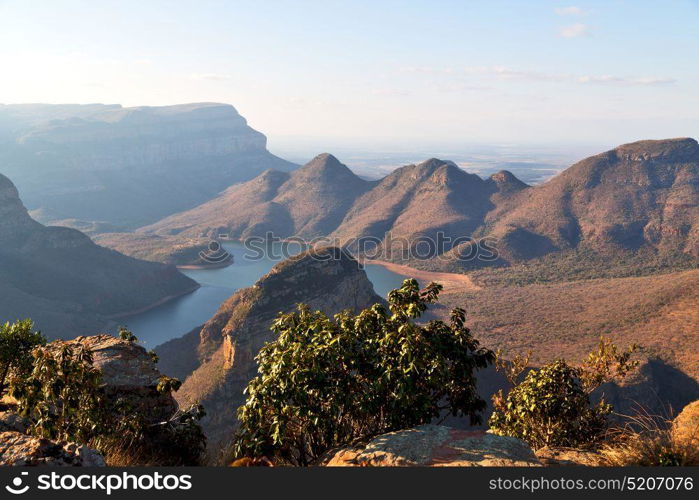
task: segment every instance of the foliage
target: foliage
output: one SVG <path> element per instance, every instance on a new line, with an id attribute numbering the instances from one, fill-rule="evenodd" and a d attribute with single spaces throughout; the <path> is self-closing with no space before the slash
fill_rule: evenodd
<path id="1" fill-rule="evenodd" d="M 424 325 L 415 322 L 437 298 L 442 286 L 431 284 L 421 292 L 415 280 L 406 280 L 400 289 L 394 290 L 388 296 L 389 311 L 382 305 L 377 304 L 355 315 L 346 310 L 332 319 L 303 305 L 294 313 L 280 315 L 272 327 L 278 338 L 264 347 L 258 355 L 259 375 L 246 387 L 247 401 L 238 411 L 240 426 L 234 445 L 234 457 L 268 457 L 278 462 L 309 465 L 328 449 L 357 439 L 429 422 L 448 411 L 454 415 L 467 415 L 477 423 L 486 404 L 476 393 L 475 371 L 492 363 L 495 354 L 481 347 L 464 325 L 463 309 L 452 310 L 450 323 L 431 321 Z"/>
<path id="2" fill-rule="evenodd" d="M 118 337 L 122 340 L 124 340 L 130 342 L 135 342 L 138 340 L 136 336 L 129 330 L 124 326 L 119 326 L 118 329 Z"/>
<path id="3" fill-rule="evenodd" d="M 599 252 L 582 245 L 574 249 L 553 253 L 537 258 L 503 267 L 492 267 L 478 270 L 470 274 L 474 281 L 485 287 L 502 286 L 523 286 L 536 283 L 550 283 L 596 279 L 649 276 L 684 270 L 699 268 L 699 258 L 679 251 L 658 253 L 648 250 L 640 249 L 633 251 L 615 251 L 613 257 L 608 254 Z"/>
<path id="4" fill-rule="evenodd" d="M 198 465 L 204 451 L 206 439 L 198 422 L 204 415 L 203 408 L 196 404 L 184 411 L 179 410 L 166 421 L 153 423 L 149 418 L 140 393 L 119 395 L 106 394 L 100 370 L 94 367 L 91 351 L 82 346 L 76 347 L 64 344 L 36 348 L 33 352 L 33 367 L 27 377 L 13 377 L 11 384 L 11 395 L 17 400 L 20 413 L 32 422 L 30 429 L 32 434 L 60 441 L 71 441 L 88 444 L 104 452 L 110 465 Z M 162 377 L 157 387 L 157 393 L 167 394 L 178 389 L 181 384 L 177 379 Z M 110 456 L 122 457 L 111 461 Z"/>
<path id="5" fill-rule="evenodd" d="M 75 349 L 70 346 L 63 346 L 58 349 L 38 348 L 33 351 L 34 362 L 32 371 L 27 378 L 16 377 L 12 382 L 12 396 L 18 401 L 20 412 L 33 422 L 31 430 L 34 434 L 61 441 L 76 441 L 84 443 L 109 429 L 104 421 L 101 410 L 103 398 L 100 390 L 102 382 L 101 373 L 92 366 L 92 352 L 82 347 Z"/>
<path id="6" fill-rule="evenodd" d="M 516 383 L 518 378 L 526 369 L 529 357 L 516 357 L 513 362 L 498 361 L 497 365 L 514 386 L 505 397 L 501 390 L 493 396 L 494 411 L 489 420 L 490 428 L 497 434 L 517 437 L 526 441 L 534 448 L 549 446 L 569 446 L 573 447 L 592 444 L 598 441 L 608 426 L 607 418 L 613 408 L 603 399 L 593 405 L 590 398 L 591 393 L 602 384 L 614 377 L 623 377 L 638 364 L 630 356 L 639 348 L 634 345 L 622 353 L 608 339 L 601 339 L 597 350 L 589 354 L 588 358 L 578 367 L 571 366 L 564 360 L 557 360 L 538 369 L 531 369 L 520 382 Z"/>
<path id="7" fill-rule="evenodd" d="M 159 379 L 157 387 L 158 392 L 165 394 L 178 391 L 182 384 L 182 382 L 176 378 L 168 377 L 163 375 Z"/>
<path id="8" fill-rule="evenodd" d="M 40 332 L 35 332 L 33 322 L 28 320 L 18 321 L 11 324 L 8 322 L 0 326 L 0 397 L 6 389 L 6 382 L 13 377 L 25 377 L 32 369 L 32 359 L 31 352 L 36 346 L 45 344 L 46 340 Z"/>

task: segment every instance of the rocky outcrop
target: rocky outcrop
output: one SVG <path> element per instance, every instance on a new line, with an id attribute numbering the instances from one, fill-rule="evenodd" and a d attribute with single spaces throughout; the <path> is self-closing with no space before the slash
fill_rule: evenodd
<path id="1" fill-rule="evenodd" d="M 687 405 L 673 421 L 672 428 L 673 439 L 678 443 L 696 446 L 699 447 L 699 399 Z"/>
<path id="2" fill-rule="evenodd" d="M 33 220 L 20 200 L 17 190 L 9 179 L 0 174 L 0 303 L 0 321 L 32 318 L 39 329 L 50 338 L 71 338 L 88 331 L 94 331 L 106 324 L 109 317 L 136 311 L 194 290 L 198 287 L 197 283 L 180 273 L 172 266 L 138 260 L 96 245 L 85 235 L 77 230 L 61 227 L 46 227 Z"/>
<path id="3" fill-rule="evenodd" d="M 128 400 L 137 412 L 145 418 L 146 423 L 156 424 L 168 420 L 179 407 L 171 394 L 158 391 L 157 386 L 162 376 L 151 356 L 143 347 L 134 342 L 119 339 L 109 335 L 97 335 L 76 338 L 70 341 L 56 341 L 49 344 L 49 348 L 58 350 L 65 346 L 75 347 L 83 347 L 90 350 L 93 356 L 93 366 L 101 372 L 104 385 L 104 391 L 107 398 L 113 400 Z"/>
<path id="4" fill-rule="evenodd" d="M 30 426 L 31 422 L 27 419 L 11 411 L 2 411 L 0 414 L 0 432 L 5 432 L 9 431 L 22 433 L 26 433 Z"/>
<path id="5" fill-rule="evenodd" d="M 99 452 L 91 448 L 73 443 L 62 445 L 47 439 L 30 436 L 17 432 L 0 432 L 0 466 L 72 466 L 95 467 L 106 465 L 103 457 Z"/>
<path id="6" fill-rule="evenodd" d="M 155 221 L 170 214 L 191 208 L 212 198 L 227 186 L 250 179 L 267 169 L 290 170 L 296 166 L 269 153 L 266 148 L 266 137 L 250 127 L 233 106 L 216 103 L 195 103 L 172 106 L 124 108 L 120 106 L 66 107 L 59 113 L 51 106 L 36 106 L 30 120 L 9 105 L 0 109 L 0 123 L 5 115 L 15 133 L 0 153 L 0 165 L 7 164 L 5 172 L 16 180 L 31 209 L 41 209 L 54 220 L 70 219 L 97 220 L 133 228 Z"/>
<path id="7" fill-rule="evenodd" d="M 170 350 L 166 344 L 157 350 L 163 358 L 168 351 L 177 356 L 187 356 L 196 360 L 197 367 L 185 381 L 176 397 L 182 405 L 200 402 L 208 412 L 202 424 L 211 445 L 229 440 L 237 426 L 235 411 L 245 400 L 243 392 L 249 381 L 257 374 L 257 365 L 254 358 L 265 343 L 274 340 L 274 334 L 270 329 L 273 320 L 281 312 L 287 312 L 295 308 L 297 303 L 304 303 L 315 309 L 330 315 L 345 309 L 356 311 L 382 301 L 375 293 L 365 273 L 354 259 L 337 248 L 326 248 L 305 253 L 278 264 L 252 287 L 238 291 L 224 303 L 214 317 L 199 330 L 197 347 L 186 353 L 179 349 Z M 186 342 L 174 341 L 180 345 L 190 345 L 197 332 L 191 332 Z M 165 366 L 171 362 L 167 359 L 162 359 Z"/>
<path id="8" fill-rule="evenodd" d="M 377 436 L 364 446 L 344 449 L 337 452 L 327 461 L 326 466 L 413 466 L 458 467 L 498 466 L 512 467 L 537 466 L 541 465 L 531 448 L 523 441 L 517 438 L 498 436 L 482 431 L 469 431 L 430 424 Z"/>

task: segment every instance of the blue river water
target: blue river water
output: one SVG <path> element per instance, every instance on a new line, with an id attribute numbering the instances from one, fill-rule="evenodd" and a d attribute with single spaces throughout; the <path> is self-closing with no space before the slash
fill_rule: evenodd
<path id="1" fill-rule="evenodd" d="M 234 264 L 227 267 L 216 269 L 194 269 L 181 271 L 202 285 L 199 289 L 191 293 L 139 314 L 120 319 L 118 324 L 126 326 L 137 336 L 144 346 L 150 349 L 171 339 L 180 337 L 210 319 L 218 309 L 221 303 L 231 296 L 236 290 L 250 286 L 269 271 L 282 258 L 282 254 L 261 257 L 254 260 L 250 258 L 252 252 L 238 243 L 224 243 L 223 248 L 234 256 Z M 404 277 L 375 264 L 368 264 L 364 268 L 378 295 L 385 297 L 388 292 L 401 284 Z M 288 254 L 296 253 L 293 249 L 289 249 Z"/>

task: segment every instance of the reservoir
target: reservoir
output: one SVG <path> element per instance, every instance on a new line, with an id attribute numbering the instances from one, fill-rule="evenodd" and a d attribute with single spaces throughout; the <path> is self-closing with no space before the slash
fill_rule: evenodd
<path id="1" fill-rule="evenodd" d="M 210 319 L 218 309 L 222 302 L 229 298 L 236 290 L 251 286 L 260 278 L 271 270 L 280 260 L 266 256 L 251 259 L 249 251 L 240 243 L 224 243 L 222 247 L 234 257 L 234 263 L 226 267 L 215 269 L 185 269 L 181 271 L 199 283 L 202 287 L 191 293 L 173 300 L 142 313 L 120 319 L 119 324 L 129 328 L 148 350 L 171 339 L 180 337 Z M 376 264 L 368 264 L 364 268 L 378 295 L 385 298 L 389 291 L 400 286 L 405 277 Z M 289 249 L 290 256 L 299 252 Z"/>

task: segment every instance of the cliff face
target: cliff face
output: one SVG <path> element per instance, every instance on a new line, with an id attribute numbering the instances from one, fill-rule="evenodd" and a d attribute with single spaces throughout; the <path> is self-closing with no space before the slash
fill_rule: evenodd
<path id="1" fill-rule="evenodd" d="M 270 325 L 279 312 L 289 312 L 299 302 L 331 315 L 345 309 L 356 311 L 382 301 L 375 293 L 364 271 L 358 267 L 357 262 L 336 248 L 327 248 L 322 250 L 309 252 L 280 263 L 252 287 L 239 291 L 223 304 L 215 316 L 200 329 L 158 348 L 162 368 L 167 374 L 170 366 L 182 366 L 183 346 L 189 345 L 189 356 L 197 367 L 186 379 L 176 397 L 181 404 L 199 401 L 206 408 L 207 416 L 202 423 L 211 445 L 215 446 L 230 439 L 237 425 L 235 412 L 244 401 L 243 391 L 247 384 L 257 373 L 255 357 L 264 344 L 275 339 Z"/>
<path id="2" fill-rule="evenodd" d="M 161 107 L 120 108 L 101 112 L 88 117 L 75 117 L 52 121 L 36 127 L 18 138 L 19 144 L 30 147 L 62 147 L 74 149 L 75 155 L 68 160 L 71 166 L 93 170 L 108 170 L 115 167 L 142 166 L 176 160 L 197 159 L 204 155 L 218 155 L 266 152 L 266 137 L 248 126 L 246 121 L 232 106 L 213 103 L 203 103 Z"/>
<path id="3" fill-rule="evenodd" d="M 198 103 L 176 106 L 124 108 L 120 106 L 69 107 L 59 110 L 51 106 L 39 106 L 29 111 L 8 106 L 0 108 L 0 134 L 3 122 L 16 128 L 9 130 L 8 144 L 0 155 L 6 173 L 16 180 L 28 205 L 33 209 L 42 209 L 47 221 L 70 219 L 82 221 L 102 221 L 126 227 L 135 227 L 192 207 L 215 196 L 226 186 L 250 179 L 267 169 L 290 170 L 296 166 L 268 153 L 265 136 L 249 127 L 245 119 L 230 105 L 211 103 Z"/>
<path id="4" fill-rule="evenodd" d="M 0 174 L 0 258 L 0 317 L 2 321 L 31 318 L 47 336 L 70 338 L 98 329 L 106 323 L 109 316 L 121 314 L 149 306 L 168 297 L 179 295 L 195 289 L 198 285 L 171 266 L 137 260 L 96 245 L 85 235 L 73 229 L 58 227 L 46 227 L 31 219 L 22 203 L 12 182 Z"/>

